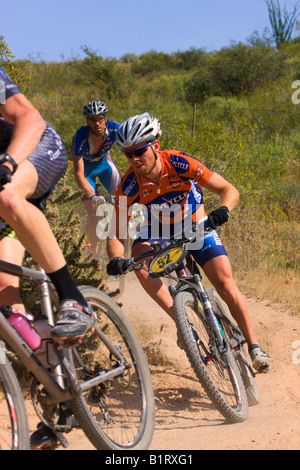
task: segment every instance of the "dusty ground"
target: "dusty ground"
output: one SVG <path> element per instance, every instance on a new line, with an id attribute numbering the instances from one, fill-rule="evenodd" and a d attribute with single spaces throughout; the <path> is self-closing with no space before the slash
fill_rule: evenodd
<path id="1" fill-rule="evenodd" d="M 163 363 L 157 366 L 151 366 L 156 400 L 156 427 L 153 440 L 149 450 L 238 450 L 283 450 L 300 449 L 300 319 L 293 317 L 283 310 L 254 299 L 248 299 L 249 309 L 259 342 L 268 352 L 272 358 L 272 366 L 269 374 L 257 377 L 262 402 L 257 406 L 250 408 L 248 420 L 241 424 L 226 424 L 222 416 L 217 412 L 191 374 L 187 363 L 181 352 L 175 345 L 176 335 L 175 327 L 169 319 L 144 292 L 133 276 L 126 281 L 126 290 L 120 300 L 126 313 L 139 336 L 144 347 L 150 339 L 159 339 L 170 346 L 178 364 L 177 368 Z M 94 449 L 80 430 L 68 434 L 70 450 Z M 34 430 L 37 420 L 29 410 L 31 430 Z"/>

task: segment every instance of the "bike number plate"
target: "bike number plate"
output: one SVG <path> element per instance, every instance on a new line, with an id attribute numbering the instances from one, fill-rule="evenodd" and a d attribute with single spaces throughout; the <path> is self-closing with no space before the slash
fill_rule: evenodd
<path id="1" fill-rule="evenodd" d="M 149 269 L 149 274 L 153 276 L 157 276 L 161 275 L 165 272 L 169 273 L 173 271 L 182 262 L 186 255 L 186 251 L 181 248 L 175 247 L 162 252 L 161 252 L 154 258 L 150 264 Z"/>

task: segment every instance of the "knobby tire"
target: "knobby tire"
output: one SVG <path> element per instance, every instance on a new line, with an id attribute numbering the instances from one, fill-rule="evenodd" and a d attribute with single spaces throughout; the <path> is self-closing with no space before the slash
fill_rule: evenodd
<path id="1" fill-rule="evenodd" d="M 248 415 L 248 405 L 245 388 L 237 365 L 230 349 L 223 355 L 221 361 L 214 359 L 205 364 L 204 356 L 209 350 L 209 341 L 213 341 L 200 303 L 196 301 L 193 295 L 186 291 L 177 293 L 174 299 L 174 314 L 179 336 L 190 363 L 199 381 L 207 394 L 219 412 L 223 415 L 225 419 L 232 423 L 239 423 L 244 421 Z M 187 311 L 193 318 L 193 325 L 197 331 L 201 328 L 201 332 L 198 343 L 195 334 L 191 327 Z M 220 379 L 223 380 L 223 375 L 228 373 L 229 379 L 218 387 L 215 382 Z M 229 393 L 226 389 L 222 394 L 220 389 L 227 386 L 227 381 L 233 404 L 229 402 L 227 397 Z M 216 371 L 211 372 L 212 367 L 216 367 Z"/>
<path id="2" fill-rule="evenodd" d="M 0 450 L 29 450 L 29 430 L 25 405 L 24 400 L 20 386 L 16 376 L 9 362 L 6 360 L 5 364 L 0 364 L 0 394 L 1 416 L 2 416 L 0 434 Z M 5 406 L 5 400 L 7 406 Z"/>
<path id="3" fill-rule="evenodd" d="M 255 379 L 251 373 L 248 367 L 243 360 L 242 356 L 246 356 L 246 353 L 243 346 L 238 350 L 233 352 L 234 356 L 239 368 L 245 387 L 249 406 L 257 406 L 260 402 L 260 396 L 257 384 Z M 211 288 L 206 290 L 213 308 L 217 308 L 221 315 L 221 316 L 229 318 L 232 322 L 232 319 L 227 307 L 215 289 Z M 224 321 L 222 323 L 227 335 L 230 339 L 234 338 L 235 334 L 232 330 L 229 324 Z"/>
<path id="4" fill-rule="evenodd" d="M 72 401 L 72 407 L 75 416 L 91 443 L 99 450 L 147 450 L 151 442 L 154 430 L 155 414 L 154 394 L 151 377 L 147 362 L 141 345 L 131 325 L 118 305 L 107 295 L 97 289 L 89 287 L 81 287 L 82 294 L 98 316 L 97 324 L 112 343 L 120 346 L 126 360 L 134 366 L 122 376 L 117 377 L 101 384 L 86 392 L 79 398 Z M 111 361 L 113 361 L 106 347 L 94 333 L 86 335 L 82 346 L 73 353 L 73 359 L 78 381 L 86 379 L 85 374 L 99 373 L 100 367 L 104 370 L 113 368 Z M 80 360 L 84 364 L 84 368 L 79 366 Z"/>

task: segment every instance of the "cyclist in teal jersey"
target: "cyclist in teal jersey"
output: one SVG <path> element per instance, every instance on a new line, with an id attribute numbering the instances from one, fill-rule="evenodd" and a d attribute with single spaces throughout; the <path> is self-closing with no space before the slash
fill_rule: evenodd
<path id="1" fill-rule="evenodd" d="M 108 120 L 107 115 L 108 109 L 105 103 L 100 101 L 92 101 L 83 107 L 83 114 L 87 120 L 87 125 L 78 129 L 73 138 L 71 152 L 73 157 L 74 171 L 75 177 L 79 188 L 84 194 L 82 200 L 86 210 L 87 216 L 87 223 L 86 228 L 94 257 L 98 258 L 99 242 L 96 233 L 97 222 L 96 213 L 96 208 L 100 203 L 104 201 L 103 197 L 98 195 L 96 181 L 97 177 L 110 195 L 115 195 L 121 180 L 121 176 L 110 154 L 110 150 L 115 141 L 117 129 L 120 125 L 116 122 Z"/>

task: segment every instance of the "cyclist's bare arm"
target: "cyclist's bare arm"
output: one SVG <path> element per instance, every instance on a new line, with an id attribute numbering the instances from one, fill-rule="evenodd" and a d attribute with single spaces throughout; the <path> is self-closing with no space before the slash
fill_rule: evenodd
<path id="1" fill-rule="evenodd" d="M 122 257 L 124 254 L 125 240 L 120 239 L 118 223 L 118 220 L 116 224 L 117 228 L 112 226 L 111 232 L 108 238 L 107 239 L 107 254 L 110 260 L 116 257 Z M 112 232 L 115 231 L 115 233 Z"/>
<path id="2" fill-rule="evenodd" d="M 124 244 L 125 244 L 124 240 L 119 240 L 118 238 L 114 238 L 110 239 L 108 237 L 107 242 L 107 253 L 110 260 L 116 257 L 122 257 L 124 253 Z"/>
<path id="3" fill-rule="evenodd" d="M 239 193 L 237 189 L 230 183 L 217 173 L 214 173 L 204 187 L 209 191 L 219 195 L 220 199 L 219 203 L 219 207 L 224 206 L 228 207 L 230 212 L 236 205 L 238 201 L 239 197 Z"/>
<path id="4" fill-rule="evenodd" d="M 0 105 L 0 113 L 6 121 L 14 125 L 12 137 L 6 152 L 19 164 L 24 160 L 30 156 L 39 142 L 46 128 L 46 125 L 41 115 L 26 98 L 23 94 L 19 93 L 8 98 L 5 103 Z"/>
<path id="5" fill-rule="evenodd" d="M 73 158 L 74 174 L 78 187 L 83 191 L 88 198 L 89 198 L 95 194 L 93 189 L 88 182 L 84 175 L 84 162 L 83 157 L 79 156 L 74 156 Z"/>

